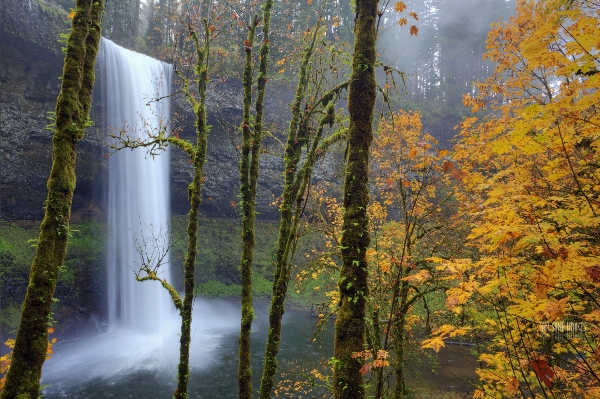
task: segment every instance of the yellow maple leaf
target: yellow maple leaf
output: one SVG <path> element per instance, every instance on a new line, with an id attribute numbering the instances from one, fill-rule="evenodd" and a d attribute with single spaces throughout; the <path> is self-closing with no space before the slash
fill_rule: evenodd
<path id="1" fill-rule="evenodd" d="M 399 13 L 404 11 L 407 7 L 404 2 L 400 1 L 399 1 L 394 4 L 394 10 Z"/>
<path id="2" fill-rule="evenodd" d="M 425 349 L 429 348 L 434 350 L 437 354 L 441 349 L 441 348 L 445 347 L 445 343 L 441 337 L 435 337 L 433 338 L 424 340 L 421 345 L 421 348 Z"/>

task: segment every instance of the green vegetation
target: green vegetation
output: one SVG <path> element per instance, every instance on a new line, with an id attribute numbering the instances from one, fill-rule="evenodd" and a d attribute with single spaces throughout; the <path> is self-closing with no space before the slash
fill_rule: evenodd
<path id="1" fill-rule="evenodd" d="M 32 240 L 36 240 L 39 232 L 39 226 L 20 227 L 15 222 L 14 224 L 4 225 L 0 225 L 0 253 L 7 252 L 11 253 L 15 258 L 15 264 L 26 265 L 24 267 L 28 268 L 32 261 L 35 253 L 35 249 L 32 245 Z"/>
<path id="2" fill-rule="evenodd" d="M 239 268 L 239 256 L 241 249 L 241 228 L 238 220 L 232 219 L 201 219 L 198 235 L 198 249 L 196 263 L 196 269 L 197 281 L 202 287 L 204 283 L 213 282 L 219 282 L 228 286 L 242 283 Z M 256 225 L 257 238 L 256 243 L 257 250 L 254 259 L 255 271 L 268 280 L 272 280 L 272 266 L 271 262 L 276 250 L 277 226 L 274 222 L 259 222 Z M 173 245 L 171 253 L 171 261 L 175 276 L 182 276 L 183 258 L 186 246 L 185 237 L 186 220 L 185 216 L 174 216 L 172 220 L 172 229 Z M 182 281 L 176 281 L 178 288 Z"/>
<path id="3" fill-rule="evenodd" d="M 21 306 L 17 304 L 10 304 L 5 308 L 0 310 L 0 331 L 4 332 L 8 332 L 9 334 L 13 334 L 18 326 L 20 321 L 21 311 Z"/>
<path id="4" fill-rule="evenodd" d="M 38 230 L 37 227 L 18 227 L 15 225 L 4 226 L 3 224 L 0 228 L 0 333 L 14 333 L 19 323 L 20 319 L 21 305 L 24 297 L 28 282 L 29 266 L 33 259 L 35 249 L 30 243 L 37 235 Z"/>
<path id="5" fill-rule="evenodd" d="M 64 264 L 59 270 L 59 276 L 55 296 L 58 300 L 56 311 L 65 306 L 74 306 L 92 313 L 101 311 L 98 307 L 104 286 L 104 279 L 106 239 L 105 226 L 104 222 L 91 221 L 71 224 L 71 236 L 69 240 L 68 251 Z M 39 226 L 21 226 L 14 223 L 0 226 L 0 327 L 5 331 L 13 331 L 18 325 L 21 305 L 27 288 L 29 269 L 35 253 L 36 237 L 39 231 Z"/>
<path id="6" fill-rule="evenodd" d="M 239 254 L 241 250 L 241 228 L 239 222 L 234 219 L 202 219 L 200 223 L 198 242 L 199 247 L 196 262 L 197 287 L 195 291 L 196 295 L 217 298 L 239 298 L 241 290 L 241 277 L 239 267 Z M 272 294 L 273 264 L 275 258 L 278 230 L 278 223 L 269 221 L 256 221 L 256 248 L 254 260 L 253 295 L 260 299 L 269 299 Z M 172 234 L 174 242 L 171 253 L 171 263 L 176 275 L 182 276 L 182 264 L 185 251 L 185 243 L 180 239 L 185 233 L 185 218 L 181 216 L 174 216 L 172 222 Z M 294 306 L 306 308 L 315 303 L 324 301 L 324 294 L 314 288 L 322 286 L 326 283 L 317 279 L 308 281 L 300 292 L 294 291 L 289 293 L 288 303 Z M 297 259 L 302 259 L 305 249 L 316 243 L 311 237 L 306 237 L 299 249 Z"/>
<path id="7" fill-rule="evenodd" d="M 100 221 L 88 221 L 71 224 L 71 235 L 64 265 L 60 270 L 55 297 L 59 300 L 54 310 L 58 316 L 65 307 L 75 306 L 89 313 L 101 312 L 102 296 L 105 289 L 105 276 L 106 224 Z M 239 266 L 239 254 L 241 250 L 241 229 L 238 219 L 202 219 L 200 223 L 196 264 L 197 285 L 195 291 L 196 295 L 217 298 L 239 298 L 241 290 L 241 280 Z M 35 253 L 35 242 L 39 226 L 21 226 L 14 223 L 0 225 L 0 327 L 3 332 L 14 331 L 18 324 L 21 304 L 25 293 L 30 265 Z M 257 239 L 254 263 L 256 273 L 253 280 L 253 295 L 262 300 L 269 299 L 272 292 L 273 262 L 275 257 L 278 223 L 268 221 L 258 221 L 256 225 Z M 183 288 L 183 261 L 186 249 L 186 215 L 175 215 L 172 220 L 173 247 L 171 253 L 171 263 L 177 289 Z M 304 283 L 301 293 L 290 289 L 288 301 L 289 305 L 307 308 L 313 303 L 324 302 L 324 293 L 314 287 L 324 287 L 327 282 L 316 279 L 312 279 Z M 316 245 L 319 240 L 309 236 L 298 250 L 298 259 L 302 258 L 306 248 Z"/>

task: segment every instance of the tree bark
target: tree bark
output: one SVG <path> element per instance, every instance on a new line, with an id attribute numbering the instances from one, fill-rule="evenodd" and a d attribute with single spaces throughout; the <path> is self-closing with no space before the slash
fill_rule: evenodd
<path id="1" fill-rule="evenodd" d="M 238 374 L 239 392 L 240 399 L 252 399 L 250 336 L 252 321 L 254 317 L 252 294 L 252 269 L 255 239 L 255 233 L 254 229 L 255 221 L 256 189 L 257 185 L 260 148 L 263 132 L 263 119 L 267 77 L 267 70 L 270 47 L 270 23 L 273 0 L 266 0 L 263 6 L 262 22 L 263 26 L 263 41 L 260 48 L 259 67 L 256 90 L 257 94 L 255 105 L 254 131 L 250 131 L 250 107 L 252 95 L 252 47 L 257 26 L 261 23 L 259 16 L 254 16 L 246 43 L 246 59 L 243 79 L 244 95 L 242 158 L 240 164 L 240 174 L 243 218 L 242 225 L 242 257 L 241 261 L 242 287 L 241 301 L 242 305 Z"/>
<path id="2" fill-rule="evenodd" d="M 141 0 L 133 0 L 132 3 L 132 37 L 134 41 L 138 38 L 139 34 L 140 14 Z"/>
<path id="3" fill-rule="evenodd" d="M 189 377 L 189 352 L 191 340 L 192 309 L 194 296 L 195 278 L 195 264 L 197 249 L 197 238 L 203 179 L 203 169 L 206 157 L 207 147 L 207 136 L 209 128 L 207 123 L 206 108 L 206 84 L 208 74 L 206 60 L 209 54 L 209 43 L 210 39 L 207 20 L 204 20 L 205 32 L 205 40 L 204 45 L 200 46 L 198 35 L 190 26 L 190 34 L 196 47 L 197 61 L 195 70 L 198 75 L 198 92 L 199 102 L 191 101 L 196 115 L 196 148 L 191 160 L 194 166 L 194 177 L 189 189 L 190 210 L 187 228 L 188 240 L 187 250 L 184 262 L 184 298 L 180 312 L 182 318 L 180 344 L 180 359 L 178 367 L 178 385 L 173 397 L 177 399 L 186 399 Z M 185 88 L 186 96 L 191 97 L 186 84 Z"/>
<path id="4" fill-rule="evenodd" d="M 75 167 L 77 142 L 82 139 L 87 125 L 91 106 L 91 94 L 95 79 L 94 68 L 100 41 L 102 15 L 104 7 L 103 0 L 77 0 L 72 29 L 68 39 L 61 88 L 57 101 L 56 114 L 56 128 L 53 138 L 52 167 L 48 181 L 48 193 L 45 205 L 45 215 L 42 223 L 35 256 L 31 268 L 27 292 L 23 306 L 21 320 L 17 333 L 12 359 L 5 386 L 0 396 L 3 399 L 38 399 L 40 391 L 40 378 L 48 344 L 48 323 L 52 322 L 51 305 L 58 276 L 58 271 L 64 260 L 69 236 L 69 223 L 73 192 L 76 184 Z"/>
<path id="5" fill-rule="evenodd" d="M 252 267 L 255 238 L 254 228 L 255 210 L 254 206 L 255 190 L 253 192 L 249 174 L 251 159 L 252 135 L 250 127 L 250 112 L 252 97 L 252 49 L 257 24 L 253 21 L 248 33 L 245 45 L 246 57 L 243 77 L 244 95 L 243 102 L 242 139 L 242 146 L 240 166 L 241 196 L 241 204 L 243 216 L 242 225 L 242 242 L 241 275 L 242 290 L 241 295 L 241 320 L 239 344 L 238 382 L 240 399 L 252 399 L 252 382 L 250 334 L 254 313 L 252 302 Z"/>
<path id="6" fill-rule="evenodd" d="M 361 372 L 362 362 L 359 358 L 352 358 L 352 353 L 363 351 L 365 342 L 365 315 L 366 297 L 368 293 L 366 251 L 370 243 L 366 210 L 369 200 L 368 186 L 369 154 L 373 136 L 372 124 L 374 107 L 376 98 L 376 83 L 374 69 L 376 58 L 376 24 L 378 0 L 360 0 L 356 2 L 355 39 L 352 72 L 349 87 L 348 109 L 350 116 L 348 135 L 348 155 L 346 169 L 343 205 L 345 209 L 343 220 L 342 251 L 342 266 L 339 279 L 340 305 L 336 322 L 334 349 L 334 370 L 333 393 L 335 398 L 356 399 L 365 398 L 365 390 Z"/>
<path id="7" fill-rule="evenodd" d="M 332 135 L 323 142 L 322 138 L 325 125 L 332 126 L 335 120 L 334 104 L 341 90 L 346 88 L 346 83 L 335 87 L 310 106 L 311 112 L 322 107 L 328 111 L 320 118 L 320 122 L 311 144 L 310 139 L 309 115 L 301 113 L 301 104 L 306 96 L 311 60 L 318 31 L 317 27 L 311 43 L 305 51 L 300 71 L 296 94 L 292 107 L 292 117 L 289 128 L 284 161 L 284 181 L 276 258 L 269 321 L 269 326 L 259 398 L 269 399 L 273 388 L 277 365 L 276 357 L 279 350 L 285 299 L 290 278 L 290 267 L 294 256 L 297 227 L 302 213 L 305 194 L 312 178 L 313 168 L 318 156 L 325 154 L 331 142 L 338 141 L 342 134 Z M 298 170 L 302 156 L 302 148 L 311 146 L 299 171 Z"/>
<path id="8" fill-rule="evenodd" d="M 265 399 L 270 398 L 277 366 L 276 356 L 279 350 L 279 345 L 281 337 L 281 322 L 284 311 L 284 304 L 289 279 L 288 258 L 289 247 L 291 243 L 290 231 L 292 231 L 294 206 L 296 198 L 293 188 L 298 177 L 296 173 L 301 154 L 301 150 L 307 139 L 306 135 L 299 132 L 301 112 L 300 108 L 305 95 L 308 82 L 309 62 L 311 58 L 316 36 L 313 34 L 313 39 L 304 54 L 303 61 L 301 65 L 298 84 L 294 101 L 292 105 L 292 118 L 289 125 L 284 162 L 284 182 L 278 238 L 278 246 L 276 257 L 273 286 L 273 292 L 270 311 L 268 336 L 266 345 L 263 371 L 261 379 L 260 398 Z"/>
<path id="9" fill-rule="evenodd" d="M 406 333 L 405 328 L 408 297 L 409 286 L 407 281 L 401 279 L 400 286 L 400 291 L 401 293 L 400 300 L 395 317 L 395 326 L 396 332 L 393 339 L 396 349 L 395 372 L 395 378 L 396 382 L 395 389 L 395 399 L 402 399 L 406 397 L 405 368 L 405 355 Z"/>

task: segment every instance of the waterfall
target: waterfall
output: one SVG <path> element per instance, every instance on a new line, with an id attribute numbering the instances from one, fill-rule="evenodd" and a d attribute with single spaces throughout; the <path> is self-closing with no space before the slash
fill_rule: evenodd
<path id="1" fill-rule="evenodd" d="M 168 244 L 169 202 L 169 155 L 168 150 L 152 158 L 144 148 L 119 150 L 108 159 L 108 183 L 103 187 L 108 227 L 107 274 L 108 330 L 92 328 L 92 334 L 56 343 L 52 357 L 44 364 L 43 381 L 50 386 L 43 392 L 51 397 L 65 397 L 63 392 L 75 392 L 72 397 L 89 397 L 87 389 L 93 390 L 99 380 L 123 383 L 129 380 L 157 383 L 163 391 L 150 393 L 141 397 L 166 397 L 176 376 L 179 353 L 179 337 L 181 321 L 166 290 L 156 281 L 136 281 L 135 272 L 139 270 L 141 258 L 136 246 L 144 246 L 143 255 L 153 257 L 164 252 Z M 96 117 L 102 116 L 96 125 L 111 134 L 122 132 L 130 141 L 144 140 L 149 132 L 156 133 L 158 129 L 168 129 L 169 111 L 169 96 L 172 76 L 172 66 L 146 56 L 121 48 L 103 37 L 97 62 L 96 100 L 94 104 Z M 191 372 L 195 373 L 213 367 L 218 358 L 217 353 L 223 337 L 239 330 L 239 309 L 233 304 L 195 300 L 190 361 Z M 172 282 L 167 256 L 158 276 Z M 140 397 L 139 395 L 120 392 L 117 397 Z M 90 322 L 97 327 L 98 319 L 92 315 Z M 106 397 L 100 388 L 98 397 Z"/>
<path id="2" fill-rule="evenodd" d="M 138 271 L 143 256 L 154 256 L 154 261 L 168 246 L 169 202 L 169 155 L 168 151 L 151 158 L 145 148 L 120 150 L 111 156 L 108 163 L 109 170 L 107 207 L 108 211 L 108 307 L 109 329 L 125 328 L 144 333 L 155 333 L 171 318 L 174 308 L 166 290 L 156 281 L 136 282 L 134 271 Z M 132 142 L 148 140 L 148 133 L 156 134 L 159 129 L 167 129 L 169 117 L 169 98 L 172 76 L 172 66 L 144 55 L 123 48 L 106 39 L 102 39 L 99 60 L 103 66 L 103 95 L 107 100 L 105 115 L 106 128 L 113 134 L 120 134 Z M 167 254 L 166 263 L 160 269 L 159 277 L 171 281 Z"/>

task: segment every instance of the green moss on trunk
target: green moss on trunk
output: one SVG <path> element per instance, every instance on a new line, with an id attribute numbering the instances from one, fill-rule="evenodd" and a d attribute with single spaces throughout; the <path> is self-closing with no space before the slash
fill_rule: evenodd
<path id="1" fill-rule="evenodd" d="M 59 266 L 64 262 L 69 234 L 69 222 L 73 193 L 75 186 L 75 167 L 77 142 L 82 138 L 88 122 L 89 110 L 91 106 L 91 93 L 94 82 L 94 67 L 100 40 L 100 24 L 104 5 L 102 0 L 92 1 L 77 0 L 76 11 L 73 21 L 73 28 L 68 38 L 61 89 L 57 100 L 56 117 L 56 128 L 53 138 L 53 148 L 52 167 L 49 178 L 45 214 L 41 226 L 36 253 L 31 268 L 27 292 L 22 310 L 21 322 L 18 329 L 11 366 L 7 375 L 5 387 L 0 395 L 1 399 L 38 399 L 42 367 L 45 360 L 48 341 L 47 327 L 51 319 L 51 305 L 56 285 Z"/>
<path id="2" fill-rule="evenodd" d="M 396 315 L 394 316 L 395 332 L 393 339 L 393 344 L 396 348 L 395 371 L 395 378 L 396 382 L 395 391 L 395 399 L 401 399 L 405 398 L 407 394 L 406 390 L 405 375 L 405 345 L 406 341 L 405 337 L 406 333 L 405 329 L 408 295 L 408 291 L 409 289 L 407 281 L 402 280 L 400 283 L 400 290 L 401 294 L 400 299 L 400 303 L 397 308 Z M 402 269 L 400 272 L 403 278 L 405 276 Z"/>
<path id="3" fill-rule="evenodd" d="M 257 24 L 253 22 L 249 30 L 246 42 L 246 55 L 243 79 L 244 92 L 243 105 L 242 134 L 242 147 L 240 164 L 241 198 L 241 204 L 243 215 L 242 232 L 241 280 L 242 284 L 241 303 L 242 301 L 239 347 L 238 382 L 240 399 L 252 399 L 252 379 L 250 344 L 251 327 L 254 316 L 252 304 L 252 264 L 255 239 L 254 228 L 255 213 L 254 208 L 255 188 L 253 193 L 250 176 L 252 137 L 250 126 L 250 110 L 252 99 L 252 49 Z"/>
<path id="4" fill-rule="evenodd" d="M 288 130 L 284 162 L 284 185 L 279 226 L 279 231 L 270 311 L 268 336 L 265 350 L 263 370 L 259 395 L 260 399 L 267 399 L 271 397 L 277 366 L 276 357 L 278 353 L 281 339 L 282 320 L 286 295 L 290 277 L 290 263 L 294 256 L 294 246 L 297 228 L 301 213 L 304 195 L 310 182 L 325 124 L 333 125 L 334 119 L 334 109 L 332 104 L 328 109 L 325 115 L 321 118 L 317 132 L 313 140 L 302 168 L 298 170 L 302 154 L 302 148 L 308 145 L 310 140 L 308 124 L 311 113 L 305 114 L 301 111 L 301 106 L 306 96 L 309 82 L 310 63 L 314 49 L 319 27 L 318 25 L 315 30 L 311 41 L 304 53 L 301 65 L 295 98 L 292 104 L 292 116 Z M 324 97 L 330 101 L 341 89 L 337 87 L 330 92 L 326 93 Z M 323 100 L 318 101 L 316 105 L 325 104 Z M 313 103 L 310 109 L 317 109 Z"/>
<path id="5" fill-rule="evenodd" d="M 376 34 L 377 0 L 361 0 L 356 2 L 355 43 L 351 77 L 349 87 L 348 109 L 350 116 L 348 135 L 348 155 L 346 169 L 343 205 L 345 209 L 343 225 L 342 246 L 342 266 L 339 279 L 340 303 L 336 325 L 334 348 L 334 379 L 333 394 L 336 399 L 360 399 L 366 396 L 361 372 L 362 362 L 358 359 L 352 359 L 352 353 L 364 351 L 365 335 L 365 311 L 367 291 L 367 273 L 366 251 L 370 242 L 366 209 L 369 201 L 368 185 L 369 153 L 373 135 L 372 126 L 373 112 L 376 96 L 376 84 L 374 70 L 376 58 Z"/>
<path id="6" fill-rule="evenodd" d="M 196 47 L 197 59 L 195 71 L 198 77 L 198 90 L 199 102 L 192 102 L 196 116 L 196 143 L 195 150 L 191 159 L 194 166 L 194 174 L 193 181 L 190 186 L 190 209 L 187 229 L 188 241 L 186 254 L 184 260 L 184 299 L 180 311 L 181 318 L 180 357 L 178 368 L 178 384 L 173 396 L 176 399 L 184 399 L 188 397 L 187 392 L 189 377 L 189 352 L 191 336 L 192 312 L 195 282 L 195 262 L 197 249 L 199 214 L 204 175 L 203 170 L 206 157 L 208 128 L 206 112 L 206 83 L 208 74 L 206 61 L 208 58 L 210 37 L 207 20 L 203 19 L 205 30 L 204 34 L 205 40 L 202 47 L 196 32 L 190 28 L 190 34 Z M 188 89 L 185 96 L 191 97 Z"/>
<path id="7" fill-rule="evenodd" d="M 257 96 L 255 106 L 255 121 L 252 133 L 250 129 L 250 108 L 252 93 L 252 48 L 257 27 L 261 20 L 255 15 L 247 40 L 245 67 L 243 79 L 244 93 L 242 157 L 240 167 L 241 190 L 243 215 L 242 228 L 242 257 L 241 261 L 242 291 L 241 297 L 242 307 L 238 372 L 239 394 L 240 399 L 252 399 L 252 392 L 250 354 L 250 339 L 251 327 L 254 316 L 252 294 L 252 267 L 254 254 L 255 236 L 254 228 L 255 222 L 255 209 L 260 147 L 263 134 L 263 119 L 267 77 L 267 71 L 270 47 L 270 23 L 273 0 L 266 0 L 263 6 L 263 34 L 259 57 L 260 61 L 257 82 Z"/>

